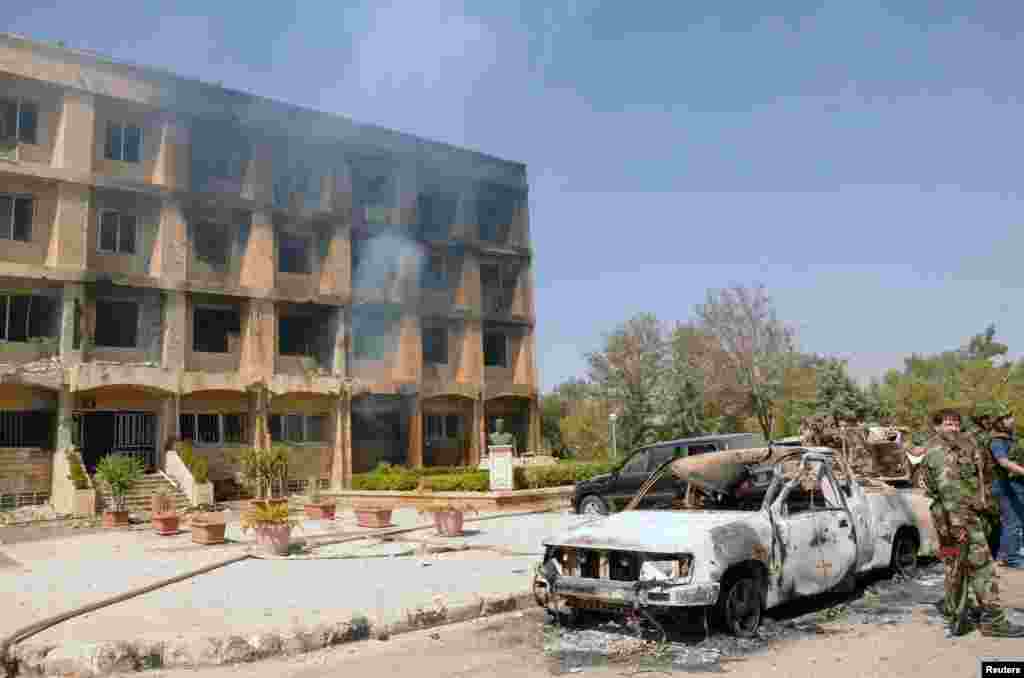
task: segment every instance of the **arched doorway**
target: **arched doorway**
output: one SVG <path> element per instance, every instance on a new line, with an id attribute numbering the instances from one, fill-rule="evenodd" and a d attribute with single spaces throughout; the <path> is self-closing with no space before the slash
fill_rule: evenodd
<path id="1" fill-rule="evenodd" d="M 83 462 L 89 473 L 93 473 L 99 460 L 110 453 L 130 455 L 139 458 L 148 473 L 156 471 L 159 466 L 160 419 L 158 414 L 162 409 L 166 394 L 158 390 L 141 387 L 116 385 L 101 387 L 77 393 L 74 413 L 75 425 L 73 429 L 74 441 L 82 453 Z"/>

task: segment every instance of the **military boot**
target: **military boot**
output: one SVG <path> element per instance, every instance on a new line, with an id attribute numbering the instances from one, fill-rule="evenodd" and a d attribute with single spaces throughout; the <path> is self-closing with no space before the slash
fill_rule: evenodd
<path id="1" fill-rule="evenodd" d="M 1013 623 L 1009 621 L 1004 610 L 1000 610 L 996 612 L 991 612 L 987 611 L 982 613 L 979 625 L 979 630 L 983 636 L 991 637 L 1014 638 L 1024 638 L 1024 627 Z"/>

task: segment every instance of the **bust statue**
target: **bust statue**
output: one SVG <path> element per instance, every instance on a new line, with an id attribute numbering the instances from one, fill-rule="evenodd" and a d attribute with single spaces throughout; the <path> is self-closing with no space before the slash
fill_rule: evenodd
<path id="1" fill-rule="evenodd" d="M 515 445 L 515 439 L 512 434 L 503 431 L 503 419 L 495 419 L 495 431 L 489 435 L 489 444 L 493 446 Z"/>

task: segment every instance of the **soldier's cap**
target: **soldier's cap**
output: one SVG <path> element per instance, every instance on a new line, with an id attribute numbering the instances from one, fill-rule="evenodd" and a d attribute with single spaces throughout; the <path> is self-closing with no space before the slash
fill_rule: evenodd
<path id="1" fill-rule="evenodd" d="M 953 402 L 946 402 L 933 409 L 930 414 L 930 418 L 935 425 L 941 424 L 943 418 L 949 415 L 953 415 L 963 420 L 963 412 L 966 408 L 959 403 Z"/>

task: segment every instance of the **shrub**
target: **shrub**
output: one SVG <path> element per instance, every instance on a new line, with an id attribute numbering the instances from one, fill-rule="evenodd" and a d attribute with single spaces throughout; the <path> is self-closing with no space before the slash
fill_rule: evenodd
<path id="1" fill-rule="evenodd" d="M 431 489 L 438 492 L 485 492 L 489 490 L 489 473 L 485 471 L 474 471 L 469 473 L 430 476 L 429 485 Z"/>
<path id="2" fill-rule="evenodd" d="M 387 491 L 412 491 L 420 487 L 421 481 L 433 491 L 443 492 L 466 491 L 484 492 L 489 490 L 489 471 L 468 467 L 436 467 L 420 469 L 413 469 L 381 463 L 373 472 L 353 475 L 352 488 L 356 490 Z M 535 489 L 568 486 L 610 471 L 615 465 L 607 463 L 569 463 L 564 462 L 552 465 L 516 467 L 514 471 L 517 489 Z"/>
<path id="3" fill-rule="evenodd" d="M 142 462 L 137 457 L 130 455 L 109 454 L 102 458 L 97 466 L 97 476 L 108 485 L 112 502 L 112 511 L 125 511 L 126 495 L 144 474 L 144 468 Z"/>
<path id="4" fill-rule="evenodd" d="M 610 472 L 614 465 L 609 463 L 562 463 L 552 465 L 516 467 L 514 471 L 516 489 L 535 489 L 568 486 L 604 473 Z"/>
<path id="5" fill-rule="evenodd" d="M 207 457 L 196 454 L 193 449 L 192 443 L 188 441 L 183 441 L 178 444 L 178 454 L 183 463 L 192 475 L 194 480 L 198 483 L 202 484 L 207 482 L 209 478 L 208 473 L 209 468 Z"/>

